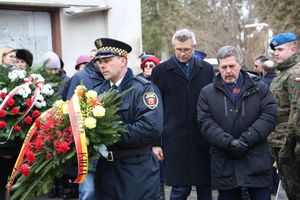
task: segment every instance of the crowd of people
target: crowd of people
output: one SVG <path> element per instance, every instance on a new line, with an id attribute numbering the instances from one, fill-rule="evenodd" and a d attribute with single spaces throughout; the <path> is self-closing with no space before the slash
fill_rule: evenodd
<path id="1" fill-rule="evenodd" d="M 189 29 L 181 29 L 175 32 L 171 40 L 174 52 L 170 58 L 163 62 L 152 52 L 146 52 L 141 55 L 141 73 L 136 76 L 127 64 L 127 56 L 132 50 L 131 46 L 121 41 L 110 38 L 97 38 L 94 43 L 96 48 L 87 55 L 78 56 L 75 66 L 76 72 L 70 79 L 64 72 L 62 59 L 54 52 L 46 52 L 43 57 L 43 66 L 48 74 L 61 77 L 65 83 L 59 91 L 65 101 L 70 99 L 77 85 L 83 84 L 87 89 L 94 89 L 100 96 L 103 92 L 113 89 L 119 93 L 128 90 L 122 97 L 118 112 L 122 121 L 126 127 L 126 131 L 121 133 L 121 141 L 108 147 L 108 155 L 90 163 L 86 180 L 80 184 L 78 191 L 80 200 L 110 200 L 114 199 L 135 200 L 165 200 L 164 185 L 171 186 L 170 200 L 186 200 L 190 194 L 192 186 L 195 186 L 198 200 L 212 200 L 212 190 L 218 190 L 218 200 L 271 200 L 271 194 L 276 193 L 280 180 L 289 200 L 300 200 L 300 175 L 299 171 L 300 151 L 300 69 L 298 52 L 297 36 L 293 33 L 284 33 L 274 36 L 269 44 L 274 53 L 274 57 L 259 55 L 253 59 L 253 66 L 250 71 L 244 70 L 241 53 L 238 48 L 229 45 L 221 47 L 217 53 L 218 71 L 216 74 L 212 65 L 204 61 L 205 53 L 198 50 L 195 34 Z M 0 66 L 10 70 L 31 68 L 33 62 L 33 55 L 28 49 L 15 49 L 3 46 L 0 50 Z M 0 165 L 6 167 L 1 172 L 0 199 L 5 199 L 5 185 L 18 151 L 18 145 L 7 147 L 0 146 Z M 62 197 L 66 199 L 76 197 L 78 192 L 69 193 L 59 192 L 59 180 L 52 190 L 49 197 Z M 65 175 L 76 176 L 76 165 L 68 164 Z"/>

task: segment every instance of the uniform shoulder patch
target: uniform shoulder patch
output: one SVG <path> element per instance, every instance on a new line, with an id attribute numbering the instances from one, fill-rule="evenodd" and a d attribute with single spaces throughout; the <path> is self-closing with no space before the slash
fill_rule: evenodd
<path id="1" fill-rule="evenodd" d="M 158 103 L 158 99 L 157 95 L 153 92 L 148 92 L 144 94 L 143 97 L 143 101 L 146 106 L 151 109 L 155 109 L 157 107 Z"/>

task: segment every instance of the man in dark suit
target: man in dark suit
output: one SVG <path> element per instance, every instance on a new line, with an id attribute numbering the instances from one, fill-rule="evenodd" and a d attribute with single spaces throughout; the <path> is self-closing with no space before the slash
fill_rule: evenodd
<path id="1" fill-rule="evenodd" d="M 158 146 L 153 149 L 156 155 L 159 160 L 164 160 L 165 164 L 165 180 L 167 185 L 171 185 L 172 189 L 170 197 L 171 200 L 186 200 L 190 193 L 192 184 L 196 186 L 198 199 L 208 200 L 211 199 L 209 152 L 209 146 L 203 137 L 197 125 L 197 120 L 196 105 L 199 94 L 202 88 L 212 82 L 214 75 L 213 67 L 208 63 L 193 56 L 196 45 L 195 35 L 192 31 L 185 29 L 181 29 L 174 34 L 172 41 L 175 53 L 170 59 L 158 65 L 153 69 L 152 76 L 152 81 L 161 91 L 164 109 L 164 127 L 162 139 L 162 145 L 158 144 Z"/>

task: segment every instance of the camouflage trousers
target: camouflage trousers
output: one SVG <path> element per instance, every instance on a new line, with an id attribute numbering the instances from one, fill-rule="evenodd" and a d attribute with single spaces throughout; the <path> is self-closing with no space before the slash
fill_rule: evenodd
<path id="1" fill-rule="evenodd" d="M 292 146 L 286 146 L 286 144 L 285 144 L 280 148 L 273 148 L 272 151 L 276 158 L 276 161 L 280 179 L 282 184 L 282 186 L 286 193 L 289 200 L 300 200 L 300 162 L 296 161 L 297 160 L 295 154 L 294 149 L 288 148 Z"/>
<path id="2" fill-rule="evenodd" d="M 288 164 L 290 165 L 282 164 L 279 161 L 278 165 L 279 177 L 282 183 L 282 186 L 286 193 L 289 200 L 300 200 L 300 169 L 299 164 L 294 163 Z"/>

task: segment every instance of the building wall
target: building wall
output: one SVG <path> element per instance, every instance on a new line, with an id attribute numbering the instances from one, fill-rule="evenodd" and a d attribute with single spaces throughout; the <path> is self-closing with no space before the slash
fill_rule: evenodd
<path id="1" fill-rule="evenodd" d="M 107 11 L 101 12 L 90 13 L 79 15 L 73 16 L 65 13 L 62 9 L 60 13 L 61 24 L 62 56 L 65 63 L 65 69 L 68 75 L 74 74 L 75 70 L 74 66 L 76 62 L 77 57 L 81 55 L 89 55 L 90 51 L 95 48 L 94 44 L 94 40 L 99 37 L 106 35 L 107 31 Z"/>
<path id="2" fill-rule="evenodd" d="M 2 6 L 8 6 L 9 10 L 14 10 L 14 6 L 18 10 L 32 11 L 35 15 L 34 7 L 55 9 L 58 8 L 60 25 L 58 29 L 59 34 L 54 30 L 54 37 L 58 37 L 60 34 L 60 38 L 55 40 L 56 41 L 55 45 L 57 46 L 57 41 L 60 45 L 61 55 L 65 65 L 65 69 L 70 77 L 72 75 L 76 72 L 74 67 L 77 57 L 84 54 L 88 54 L 94 47 L 94 40 L 100 37 L 109 37 L 124 41 L 132 46 L 133 50 L 131 54 L 129 54 L 128 60 L 129 65 L 134 71 L 136 73 L 140 72 L 138 56 L 141 54 L 142 48 L 141 17 L 141 5 L 140 0 L 132 0 L 128 1 L 120 0 L 51 0 L 52 1 L 44 0 L 16 0 L 10 1 L 0 0 L 0 10 L 5 11 Z M 38 51 L 38 53 L 33 52 L 36 58 L 34 62 L 38 63 L 41 59 L 42 51 Z M 14 43 L 14 47 L 17 48 L 24 47 L 21 43 Z M 41 31 L 45 28 L 38 26 L 37 32 Z M 54 47 L 51 44 L 46 47 L 49 50 Z M 51 29 L 51 25 L 48 20 L 48 26 L 47 27 Z M 43 8 L 38 10 L 43 12 Z M 12 19 L 11 21 L 14 26 L 14 23 Z M 49 12 L 45 9 L 45 13 Z"/>
<path id="3" fill-rule="evenodd" d="M 141 5 L 140 0 L 132 0 L 128 1 L 120 0 L 111 0 L 102 2 L 109 8 L 108 10 L 75 15 L 66 14 L 67 8 L 61 10 L 60 14 L 61 22 L 62 50 L 62 55 L 65 62 L 66 70 L 68 74 L 73 74 L 75 71 L 74 67 L 76 59 L 79 55 L 88 54 L 91 49 L 95 48 L 94 43 L 94 39 L 101 37 L 108 37 L 121 40 L 131 45 L 133 50 L 128 57 L 128 66 L 132 68 L 135 73 L 139 73 L 140 72 L 138 56 L 141 54 L 142 48 L 141 15 Z M 93 2 L 83 1 L 85 4 Z"/>
<path id="4" fill-rule="evenodd" d="M 135 74 L 141 72 L 140 65 L 140 61 L 138 57 L 142 52 L 142 33 L 141 10 L 141 4 L 140 0 L 132 0 L 128 1 L 120 0 L 114 0 L 112 1 L 107 1 L 108 5 L 113 8 L 109 10 L 108 15 L 108 35 L 114 38 L 122 40 L 127 43 L 131 45 L 133 50 L 129 55 L 128 58 L 129 61 L 128 66 L 132 68 Z"/>

